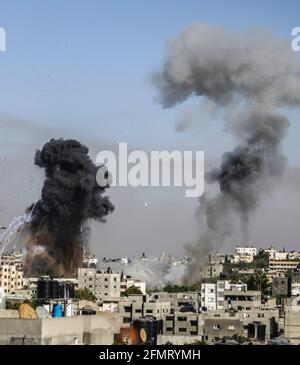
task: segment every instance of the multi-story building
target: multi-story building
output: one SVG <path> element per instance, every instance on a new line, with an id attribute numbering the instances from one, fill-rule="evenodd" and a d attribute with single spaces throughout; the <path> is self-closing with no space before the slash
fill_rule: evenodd
<path id="1" fill-rule="evenodd" d="M 237 255 L 241 255 L 256 256 L 257 254 L 257 248 L 256 248 L 252 246 L 236 246 L 235 251 L 235 252 Z"/>
<path id="2" fill-rule="evenodd" d="M 144 295 L 130 295 L 119 302 L 119 312 L 122 319 L 123 324 L 127 324 L 128 326 L 135 320 L 141 317 L 151 317 L 155 319 L 162 319 L 164 315 L 170 313 L 171 309 L 171 305 L 170 301 L 156 300 L 152 300 L 148 298 Z"/>
<path id="3" fill-rule="evenodd" d="M 293 271 L 291 274 L 291 294 L 292 296 L 296 296 L 300 295 L 300 271 Z"/>
<path id="4" fill-rule="evenodd" d="M 8 294 L 12 294 L 14 293 L 16 289 L 21 289 L 23 286 L 23 271 L 18 264 L 12 263 L 5 263 L 1 265 L 0 266 L 0 287 L 3 288 L 5 293 Z"/>
<path id="5" fill-rule="evenodd" d="M 219 278 L 221 273 L 223 272 L 223 264 L 212 263 L 208 263 L 204 265 L 203 265 L 200 276 L 203 278 Z"/>
<path id="6" fill-rule="evenodd" d="M 216 284 L 210 283 L 206 283 L 202 284 L 201 289 L 201 308 L 208 310 L 221 310 L 227 308 L 228 304 L 226 300 L 225 295 L 232 291 L 241 292 L 247 292 L 247 285 L 243 283 L 232 284 L 228 281 L 218 280 Z"/>
<path id="7" fill-rule="evenodd" d="M 233 263 L 241 263 L 239 262 L 248 263 L 252 263 L 254 259 L 254 257 L 253 255 L 245 254 L 236 254 L 231 256 L 231 260 L 229 260 Z"/>
<path id="8" fill-rule="evenodd" d="M 260 310 L 253 309 L 248 311 L 220 310 L 198 313 L 186 313 L 176 312 L 172 314 L 168 314 L 163 317 L 163 337 L 173 343 L 184 344 L 190 336 L 195 340 L 202 340 L 211 343 L 220 340 L 224 337 L 230 337 L 234 335 L 239 335 L 253 338 L 253 334 L 250 333 L 249 328 L 252 324 L 258 323 L 265 328 L 264 337 L 259 339 L 265 342 L 277 336 L 279 314 L 277 309 L 271 310 L 260 309 Z"/>
<path id="9" fill-rule="evenodd" d="M 217 306 L 217 295 L 216 284 L 209 283 L 205 283 L 201 285 L 201 306 L 202 308 L 206 308 L 208 310 L 216 310 Z"/>
<path id="10" fill-rule="evenodd" d="M 275 297 L 290 297 L 291 295 L 291 278 L 289 277 L 274 277 L 272 281 L 272 296 Z"/>
<path id="11" fill-rule="evenodd" d="M 182 292 L 176 293 L 158 292 L 154 292 L 149 296 L 149 300 L 169 301 L 171 305 L 171 312 L 182 311 L 188 310 L 191 311 L 198 311 L 199 306 L 200 308 L 201 294 L 198 292 Z"/>
<path id="12" fill-rule="evenodd" d="M 121 277 L 121 281 L 120 285 L 121 293 L 125 292 L 128 288 L 133 287 L 134 287 L 140 290 L 142 294 L 146 295 L 146 282 L 144 282 L 140 280 L 135 279 L 130 276 L 122 275 Z"/>
<path id="13" fill-rule="evenodd" d="M 230 290 L 226 290 L 224 293 L 224 308 L 239 310 L 243 310 L 260 309 L 261 307 L 261 291 L 241 290 L 233 288 Z"/>
<path id="14" fill-rule="evenodd" d="M 292 344 L 300 345 L 300 302 L 297 297 L 295 298 L 290 298 L 286 299 L 286 302 L 284 306 L 284 335 L 285 339 L 289 340 Z"/>
<path id="15" fill-rule="evenodd" d="M 290 270 L 296 270 L 300 262 L 298 261 L 300 260 L 280 260 L 270 259 L 269 262 L 269 272 L 272 273 L 279 273 L 277 274 L 284 273 Z"/>
<path id="16" fill-rule="evenodd" d="M 114 273 L 109 269 L 106 271 L 101 271 L 94 268 L 78 268 L 78 288 L 81 289 L 87 288 L 94 294 L 97 299 L 97 303 L 109 302 L 118 301 L 120 297 L 120 273 Z"/>

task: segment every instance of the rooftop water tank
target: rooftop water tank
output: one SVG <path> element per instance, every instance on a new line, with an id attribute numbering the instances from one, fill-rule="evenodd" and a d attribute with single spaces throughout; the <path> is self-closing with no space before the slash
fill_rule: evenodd
<path id="1" fill-rule="evenodd" d="M 58 318 L 63 316 L 62 305 L 60 304 L 54 304 L 53 309 L 53 317 Z"/>

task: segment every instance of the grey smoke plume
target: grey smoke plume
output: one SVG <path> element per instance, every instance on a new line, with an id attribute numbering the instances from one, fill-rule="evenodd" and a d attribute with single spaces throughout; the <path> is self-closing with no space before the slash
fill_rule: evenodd
<path id="1" fill-rule="evenodd" d="M 278 110 L 283 107 L 300 106 L 300 65 L 295 54 L 291 49 L 289 42 L 263 32 L 252 32 L 237 34 L 221 28 L 195 23 L 183 30 L 178 38 L 168 41 L 163 69 L 154 75 L 154 82 L 159 90 L 159 102 L 166 108 L 172 107 L 194 95 L 206 97 L 214 102 L 224 110 L 224 119 L 227 129 L 238 141 L 238 145 L 230 152 L 225 153 L 220 167 L 216 168 L 207 175 L 207 181 L 211 183 L 218 182 L 220 192 L 214 197 L 203 196 L 200 200 L 200 206 L 197 214 L 200 222 L 201 233 L 197 243 L 187 247 L 188 254 L 195 259 L 188 269 L 186 278 L 190 280 L 198 279 L 204 257 L 212 250 L 218 248 L 232 237 L 233 232 L 241 227 L 246 237 L 249 216 L 259 203 L 261 195 L 268 190 L 281 174 L 285 165 L 285 159 L 281 152 L 281 144 L 288 127 L 288 121 Z"/>

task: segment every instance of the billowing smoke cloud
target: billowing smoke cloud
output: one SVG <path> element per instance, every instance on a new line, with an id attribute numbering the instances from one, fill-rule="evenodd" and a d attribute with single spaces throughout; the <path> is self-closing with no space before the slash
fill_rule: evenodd
<path id="1" fill-rule="evenodd" d="M 25 262 L 25 267 L 27 274 L 48 273 L 55 275 L 71 275 L 76 270 L 82 259 L 83 246 L 86 242 L 88 230 L 86 226 L 88 219 L 95 219 L 105 223 L 105 217 L 115 209 L 107 196 L 101 196 L 105 189 L 97 185 L 96 178 L 97 168 L 88 155 L 89 149 L 76 140 L 51 139 L 42 149 L 37 151 L 35 157 L 35 165 L 45 169 L 45 179 L 40 199 L 26 210 L 30 219 L 24 231 L 26 253 Z"/>
<path id="2" fill-rule="evenodd" d="M 188 247 L 188 254 L 196 259 L 190 266 L 187 273 L 187 279 L 192 280 L 198 279 L 204 257 L 212 250 L 218 248 L 232 237 L 233 232 L 240 226 L 246 238 L 249 215 L 258 205 L 261 195 L 270 188 L 283 171 L 285 164 L 285 159 L 281 152 L 281 142 L 287 131 L 288 121 L 278 110 L 283 107 L 300 106 L 300 65 L 288 41 L 283 40 L 262 32 L 251 32 L 243 34 L 232 33 L 222 28 L 195 23 L 183 30 L 179 37 L 168 42 L 164 64 L 162 70 L 154 75 L 154 81 L 160 92 L 159 99 L 164 108 L 172 107 L 195 95 L 206 97 L 223 109 L 226 128 L 238 141 L 238 145 L 233 151 L 225 153 L 220 167 L 207 174 L 207 181 L 219 183 L 219 193 L 214 197 L 203 196 L 200 200 L 198 215 L 200 223 L 201 233 L 197 243 Z"/>

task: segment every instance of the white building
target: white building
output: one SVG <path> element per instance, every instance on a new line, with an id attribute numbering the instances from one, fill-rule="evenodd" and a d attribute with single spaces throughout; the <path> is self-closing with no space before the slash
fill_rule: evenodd
<path id="1" fill-rule="evenodd" d="M 140 290 L 142 294 L 146 295 L 146 283 L 140 280 L 135 279 L 130 276 L 127 276 L 123 275 L 122 279 L 121 277 L 121 282 L 120 287 L 121 293 L 126 291 L 128 288 L 133 287 L 134 287 Z"/>
<path id="2" fill-rule="evenodd" d="M 236 246 L 235 251 L 237 255 L 243 255 L 256 256 L 257 254 L 257 248 L 252 246 Z"/>
<path id="3" fill-rule="evenodd" d="M 216 284 L 206 283 L 205 283 L 201 285 L 201 307 L 204 307 L 208 309 L 206 310 L 216 310 L 217 303 L 216 292 Z"/>
<path id="4" fill-rule="evenodd" d="M 265 252 L 269 254 L 269 259 L 274 260 L 285 260 L 289 258 L 289 253 L 284 251 L 285 250 L 278 250 L 272 247 L 268 248 L 270 249 L 265 249 Z"/>
<path id="5" fill-rule="evenodd" d="M 231 260 L 229 260 L 233 263 L 238 263 L 242 262 L 247 263 L 252 263 L 254 258 L 254 256 L 253 255 L 245 254 L 236 254 L 231 256 Z"/>
<path id="6" fill-rule="evenodd" d="M 201 307 L 205 307 L 209 310 L 223 310 L 224 308 L 225 295 L 224 294 L 232 291 L 239 292 L 247 292 L 247 284 L 241 283 L 232 284 L 226 280 L 218 280 L 216 284 L 206 283 L 201 285 Z"/>

